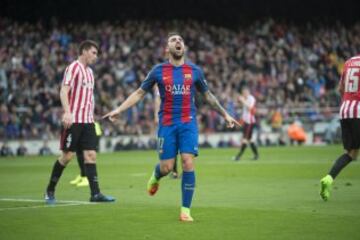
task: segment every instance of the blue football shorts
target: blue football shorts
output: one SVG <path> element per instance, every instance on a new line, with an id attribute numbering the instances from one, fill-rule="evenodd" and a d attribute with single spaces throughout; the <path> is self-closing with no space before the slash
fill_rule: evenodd
<path id="1" fill-rule="evenodd" d="M 158 140 L 157 149 L 159 156 L 160 160 L 174 159 L 178 153 L 182 154 L 183 153 L 187 153 L 195 155 L 193 156 L 198 156 L 198 129 L 196 121 L 192 121 L 188 123 L 179 123 L 173 124 L 169 126 L 164 126 L 160 124 L 158 130 Z"/>

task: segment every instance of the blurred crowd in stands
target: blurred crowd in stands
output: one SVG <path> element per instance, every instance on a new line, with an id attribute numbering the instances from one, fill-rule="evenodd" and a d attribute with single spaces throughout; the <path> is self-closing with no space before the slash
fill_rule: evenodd
<path id="1" fill-rule="evenodd" d="M 29 154 L 28 148 L 25 144 L 24 140 L 22 139 L 18 142 L 18 146 L 15 148 L 11 148 L 7 141 L 4 141 L 0 147 L 0 157 L 17 156 L 24 156 Z M 43 144 L 38 150 L 38 155 L 43 156 L 53 155 L 53 153 L 51 149 L 48 145 L 48 141 L 44 139 Z"/>
<path id="2" fill-rule="evenodd" d="M 360 52 L 360 23 L 345 26 L 340 23 L 330 26 L 319 23 L 307 23 L 295 25 L 287 22 L 277 22 L 271 19 L 254 22 L 247 26 L 240 26 L 236 29 L 210 25 L 206 23 L 188 20 L 164 22 L 154 21 L 101 22 L 97 24 L 83 24 L 61 23 L 55 19 L 46 23 L 26 23 L 0 18 L 0 139 L 53 139 L 59 136 L 62 110 L 59 98 L 59 92 L 64 70 L 68 64 L 77 58 L 77 46 L 82 40 L 91 39 L 99 42 L 103 53 L 93 68 L 96 78 L 96 112 L 105 136 L 128 134 L 132 135 L 155 134 L 153 95 L 149 93 L 142 102 L 129 110 L 114 124 L 107 121 L 100 121 L 100 116 L 121 103 L 130 93 L 136 89 L 154 64 L 164 61 L 164 49 L 167 33 L 177 29 L 183 36 L 188 47 L 187 56 L 190 60 L 202 67 L 211 90 L 231 114 L 239 118 L 241 108 L 237 99 L 241 86 L 248 85 L 257 100 L 258 119 L 265 121 L 275 129 L 281 126 L 283 120 L 300 112 L 313 121 L 331 118 L 333 111 L 339 104 L 339 97 L 336 91 L 340 71 L 346 59 Z M 222 131 L 227 131 L 222 119 L 200 99 L 197 104 L 201 106 L 198 113 L 200 131 L 208 133 Z"/>

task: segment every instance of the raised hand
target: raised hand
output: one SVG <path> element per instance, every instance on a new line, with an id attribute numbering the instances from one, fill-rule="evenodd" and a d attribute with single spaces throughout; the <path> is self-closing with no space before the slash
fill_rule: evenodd
<path id="1" fill-rule="evenodd" d="M 108 118 L 111 122 L 114 122 L 116 119 L 116 117 L 119 113 L 117 109 L 114 110 L 102 116 L 102 119 Z"/>
<path id="2" fill-rule="evenodd" d="M 235 125 L 239 127 L 241 126 L 241 124 L 228 114 L 225 116 L 225 120 L 227 123 L 227 127 L 229 128 L 233 128 Z"/>

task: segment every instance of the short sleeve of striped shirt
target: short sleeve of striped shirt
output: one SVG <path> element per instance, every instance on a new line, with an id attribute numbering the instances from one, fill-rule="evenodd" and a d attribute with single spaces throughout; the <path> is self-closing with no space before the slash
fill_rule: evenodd
<path id="1" fill-rule="evenodd" d="M 203 93 L 207 91 L 208 91 L 208 86 L 203 72 L 200 68 L 196 67 L 198 68 L 195 68 L 197 78 L 195 83 L 197 90 Z"/>
<path id="2" fill-rule="evenodd" d="M 66 68 L 64 75 L 63 82 L 62 84 L 67 86 L 71 86 L 73 83 L 75 78 L 79 71 L 79 67 L 77 62 L 74 62 Z"/>
<path id="3" fill-rule="evenodd" d="M 256 100 L 253 96 L 250 96 L 247 103 L 251 106 L 249 107 L 252 108 L 255 106 Z"/>
<path id="4" fill-rule="evenodd" d="M 142 83 L 140 87 L 145 91 L 150 91 L 153 87 L 156 81 L 156 76 L 155 72 L 157 68 L 157 66 L 153 68 L 148 74 L 145 79 Z"/>

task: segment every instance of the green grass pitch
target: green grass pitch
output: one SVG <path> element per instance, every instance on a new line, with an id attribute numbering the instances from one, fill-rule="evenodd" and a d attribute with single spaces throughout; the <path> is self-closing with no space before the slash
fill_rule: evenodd
<path id="1" fill-rule="evenodd" d="M 116 196 L 117 202 L 109 204 L 86 204 L 89 198 L 89 189 L 72 187 L 68 182 L 79 173 L 75 158 L 66 169 L 57 188 L 56 198 L 63 201 L 54 207 L 47 206 L 42 202 L 43 194 L 55 157 L 26 157 L 0 158 L 0 240 L 23 239 L 50 240 L 59 239 L 179 239 L 183 240 L 200 239 L 284 239 L 288 240 L 301 239 L 338 239 L 360 239 L 360 162 L 356 161 L 350 164 L 339 176 L 335 183 L 331 198 L 328 202 L 323 202 L 319 196 L 319 181 L 327 172 L 336 158 L 342 153 L 342 146 L 331 146 L 327 147 L 304 147 L 260 148 L 260 160 L 252 162 L 249 148 L 240 162 L 230 161 L 238 149 L 221 149 L 201 150 L 196 162 L 197 185 L 192 207 L 193 223 L 183 223 L 178 221 L 181 197 L 180 192 L 181 180 L 174 180 L 167 177 L 162 179 L 159 191 L 153 198 L 146 194 L 146 183 L 157 160 L 155 151 L 136 151 L 98 155 L 98 169 L 100 184 L 103 193 Z"/>

